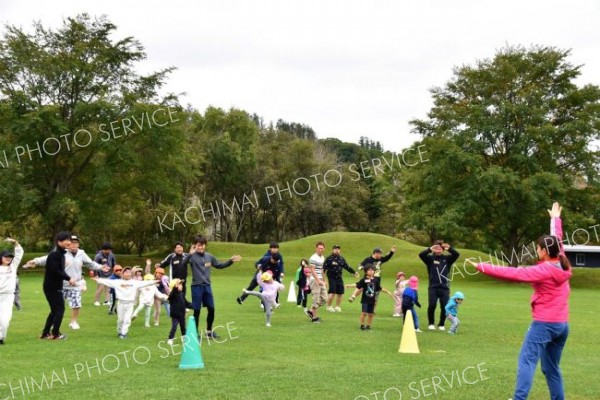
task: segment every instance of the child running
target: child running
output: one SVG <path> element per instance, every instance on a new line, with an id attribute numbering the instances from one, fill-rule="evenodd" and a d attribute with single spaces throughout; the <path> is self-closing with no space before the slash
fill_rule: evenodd
<path id="1" fill-rule="evenodd" d="M 449 300 L 445 308 L 447 318 L 452 323 L 451 327 L 447 333 L 454 335 L 460 323 L 459 319 L 457 317 L 458 310 L 458 306 L 462 303 L 465 298 L 463 292 L 457 291 Z"/>
<path id="2" fill-rule="evenodd" d="M 276 306 L 276 301 L 277 293 L 285 289 L 284 285 L 274 280 L 272 273 L 268 271 L 261 274 L 260 271 L 257 275 L 257 281 L 262 290 L 262 293 L 243 289 L 243 293 L 246 295 L 252 295 L 260 298 L 265 307 L 266 319 L 266 327 L 271 327 L 271 322 L 272 308 Z"/>
<path id="3" fill-rule="evenodd" d="M 124 267 L 121 279 L 93 278 L 99 283 L 114 289 L 117 302 L 117 326 L 118 338 L 122 339 L 126 339 L 129 328 L 132 318 L 135 300 L 138 289 L 150 286 L 155 285 L 156 281 L 152 280 L 146 281 L 138 281 L 132 279 L 130 267 Z"/>

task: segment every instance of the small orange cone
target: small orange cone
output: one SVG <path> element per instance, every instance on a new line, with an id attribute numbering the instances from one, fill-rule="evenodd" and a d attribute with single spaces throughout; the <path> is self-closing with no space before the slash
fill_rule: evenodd
<path id="1" fill-rule="evenodd" d="M 420 353 L 418 345 L 417 338 L 414 325 L 412 313 L 410 310 L 407 310 L 402 332 L 401 341 L 399 349 L 399 353 Z"/>
<path id="2" fill-rule="evenodd" d="M 200 369 L 204 368 L 198 336 L 197 330 L 195 324 L 195 320 L 193 316 L 188 317 L 188 328 L 185 336 L 182 337 L 183 345 L 183 349 L 179 366 L 179 369 Z"/>

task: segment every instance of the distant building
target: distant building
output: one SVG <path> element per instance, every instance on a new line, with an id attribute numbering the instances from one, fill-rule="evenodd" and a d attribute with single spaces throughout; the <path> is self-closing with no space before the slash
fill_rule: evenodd
<path id="1" fill-rule="evenodd" d="M 585 267 L 600 268 L 600 246 L 572 245 L 565 245 L 564 248 L 565 253 L 570 262 L 573 267 Z"/>

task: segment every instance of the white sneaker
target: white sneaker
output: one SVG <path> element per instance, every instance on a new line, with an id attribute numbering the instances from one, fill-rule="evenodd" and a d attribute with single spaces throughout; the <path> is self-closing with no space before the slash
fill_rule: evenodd
<path id="1" fill-rule="evenodd" d="M 159 326 L 159 322 L 154 322 L 154 326 Z"/>
<path id="2" fill-rule="evenodd" d="M 430 330 L 435 330 L 436 329 L 434 325 L 429 325 L 428 328 Z"/>
<path id="3" fill-rule="evenodd" d="M 100 302 L 96 301 L 94 304 L 94 306 L 101 306 Z"/>
<path id="4" fill-rule="evenodd" d="M 279 303 L 275 303 L 275 308 L 277 308 L 277 309 L 281 307 L 281 304 Z"/>
<path id="5" fill-rule="evenodd" d="M 149 323 L 145 323 L 144 327 L 145 325 L 145 328 L 150 328 L 150 324 Z"/>
<path id="6" fill-rule="evenodd" d="M 439 326 L 438 330 L 439 329 L 441 331 L 445 331 L 445 327 L 443 326 Z"/>
<path id="7" fill-rule="evenodd" d="M 172 346 L 174 342 L 173 339 L 168 339 L 167 342 L 167 344 Z"/>
<path id="8" fill-rule="evenodd" d="M 338 306 L 337 306 L 334 308 L 335 312 L 342 312 L 341 308 Z"/>
<path id="9" fill-rule="evenodd" d="M 401 317 L 402 315 L 398 313 L 395 313 L 391 316 L 396 317 Z"/>
<path id="10" fill-rule="evenodd" d="M 271 324 L 270 323 L 266 323 L 266 327 L 271 327 Z"/>
<path id="11" fill-rule="evenodd" d="M 423 331 L 418 328 L 414 330 L 416 331 L 414 332 L 422 333 Z"/>
<path id="12" fill-rule="evenodd" d="M 335 312 L 334 308 L 330 306 L 326 308 L 326 311 L 329 312 Z"/>
<path id="13" fill-rule="evenodd" d="M 74 330 L 76 330 L 80 329 L 80 328 L 79 324 L 75 321 L 72 321 L 69 325 L 70 328 Z"/>

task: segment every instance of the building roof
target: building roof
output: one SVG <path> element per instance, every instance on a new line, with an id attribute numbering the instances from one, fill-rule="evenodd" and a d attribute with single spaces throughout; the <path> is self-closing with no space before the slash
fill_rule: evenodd
<path id="1" fill-rule="evenodd" d="M 575 245 L 564 245 L 564 251 L 567 253 L 600 253 L 600 246 Z"/>

